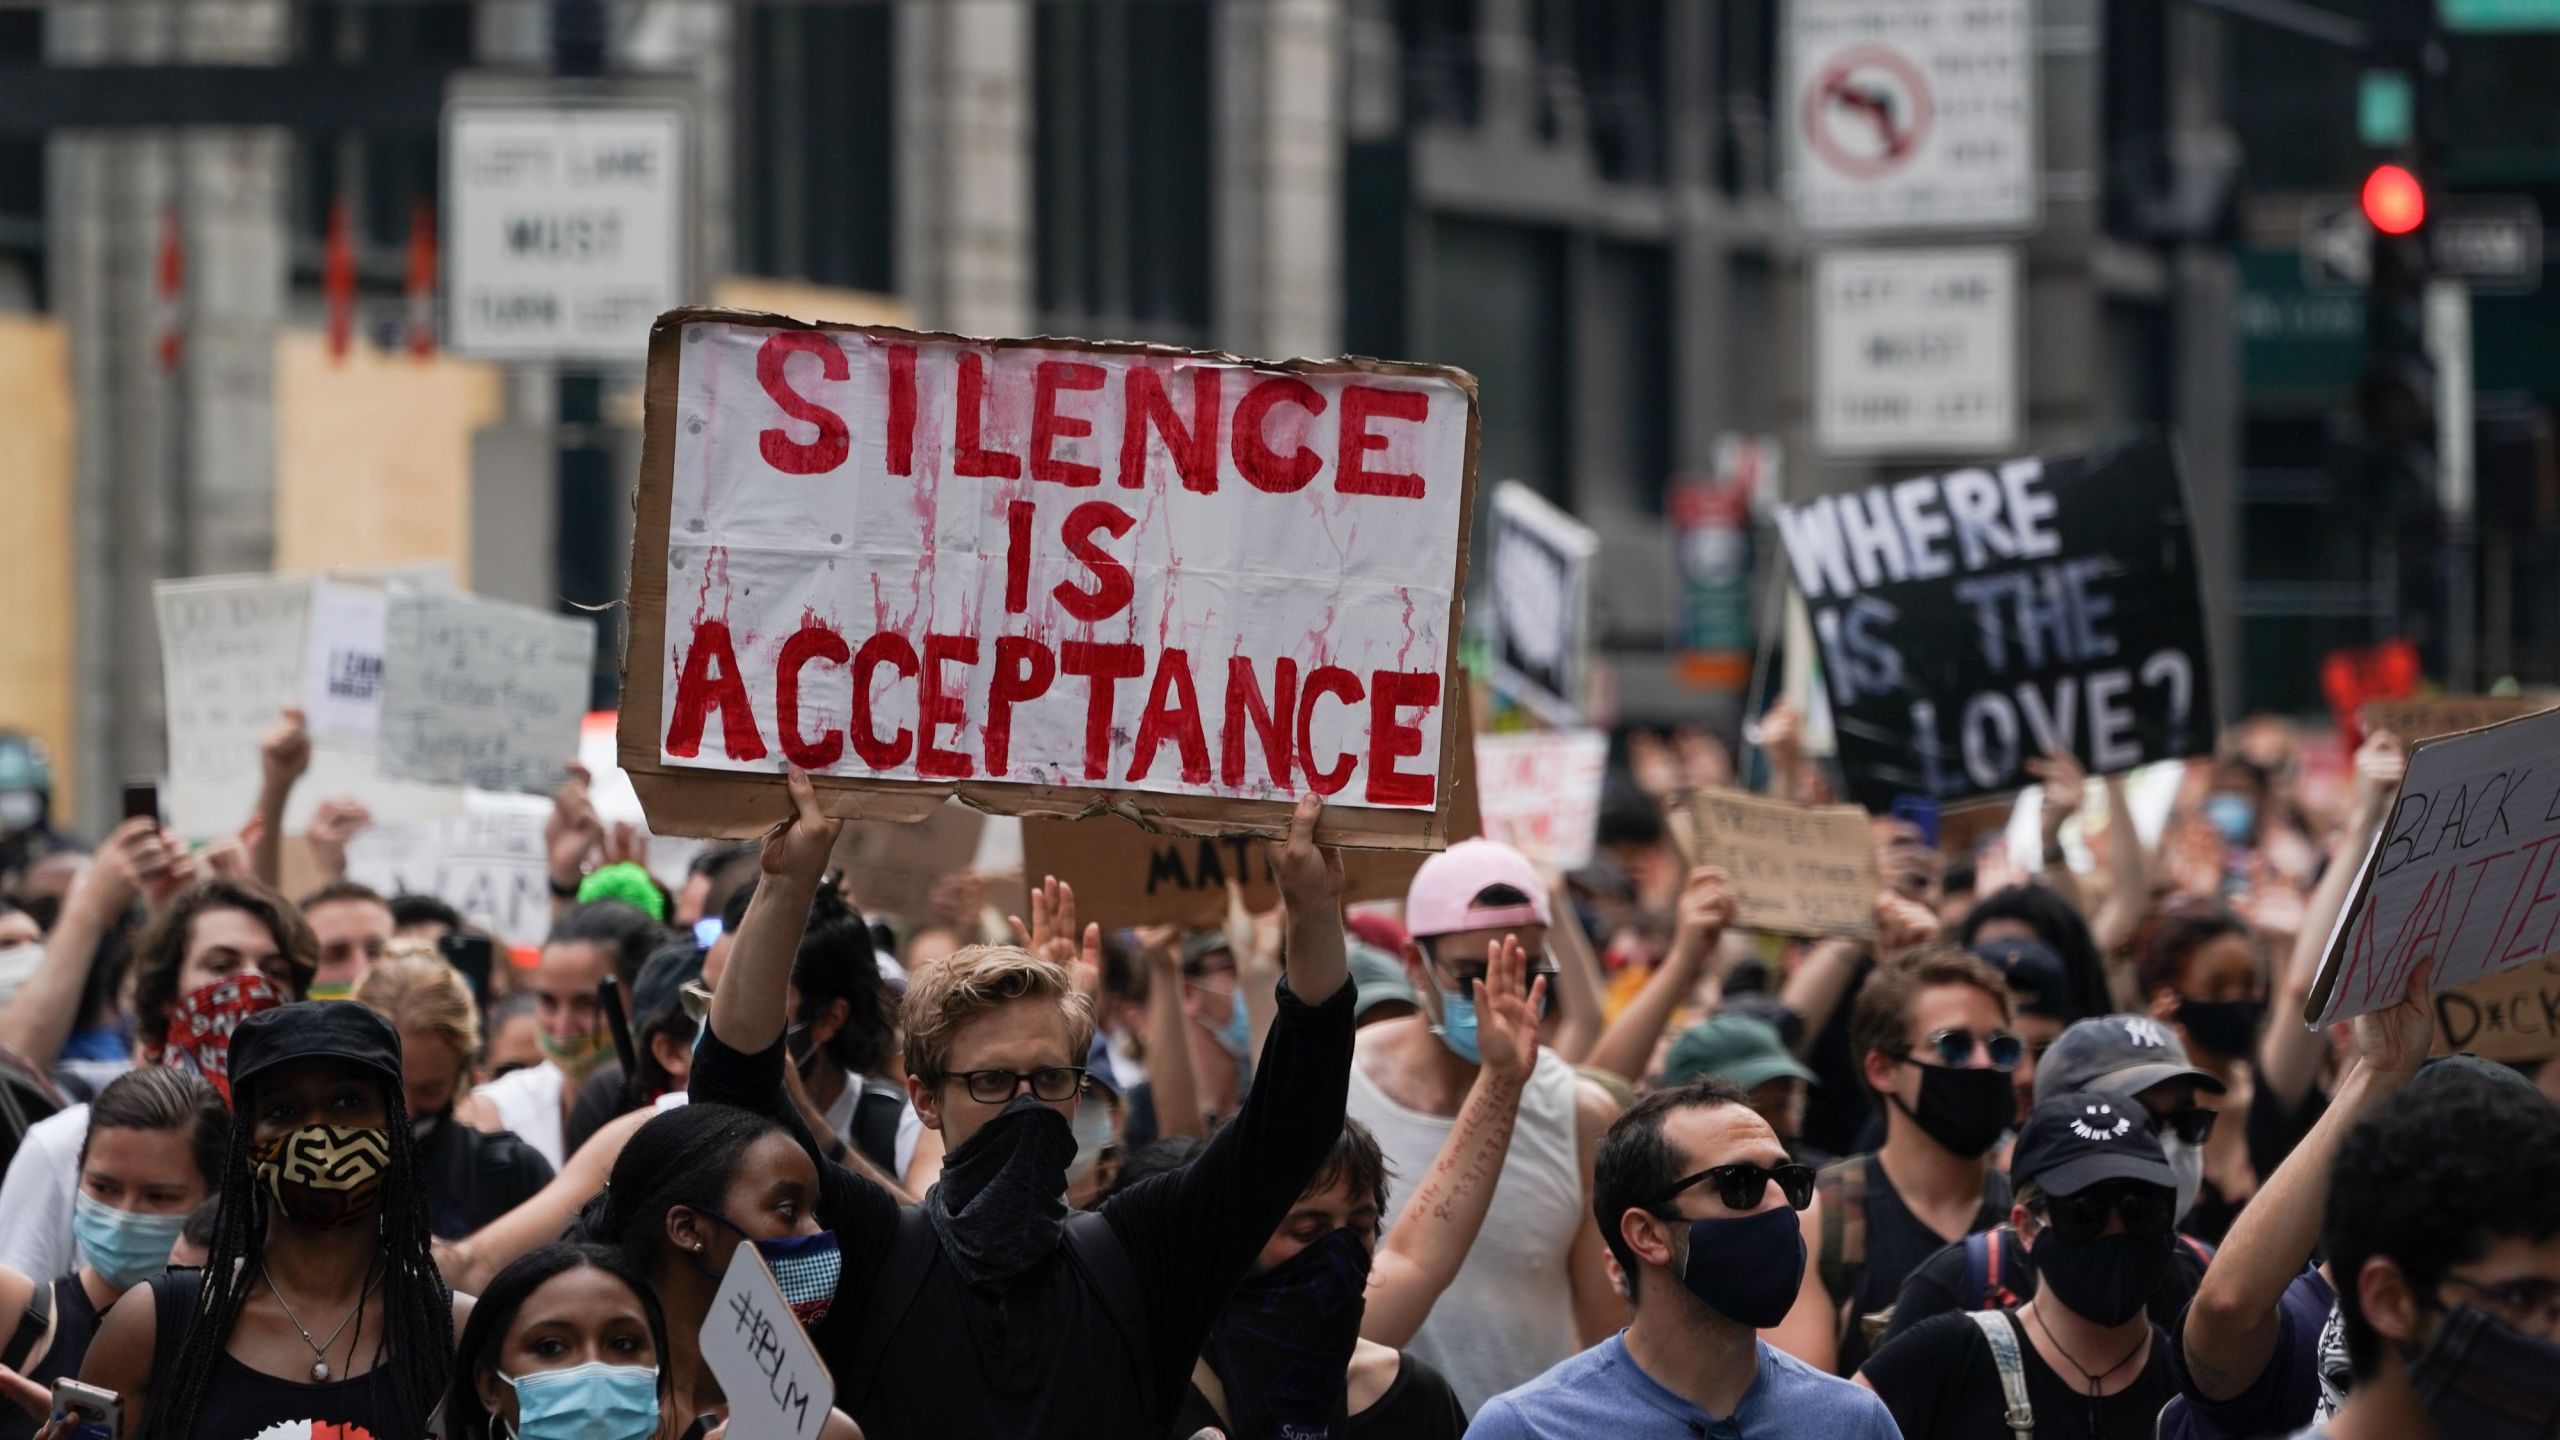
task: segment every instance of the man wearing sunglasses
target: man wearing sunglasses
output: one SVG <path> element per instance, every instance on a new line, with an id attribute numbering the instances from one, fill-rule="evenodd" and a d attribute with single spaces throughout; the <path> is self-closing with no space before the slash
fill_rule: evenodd
<path id="1" fill-rule="evenodd" d="M 1539 1373 L 1623 1324 L 1625 1305 L 1609 1277 L 1607 1252 L 1588 1220 L 1591 1165 L 1618 1105 L 1601 1089 L 1542 1046 L 1520 1097 L 1513 1138 L 1478 1242 L 1408 1347 L 1442 1372 L 1468 1408 Z M 1422 1010 L 1360 1030 L 1348 1110 L 1375 1134 L 1394 1174 L 1425 1175 L 1441 1151 L 1482 1068 L 1477 992 L 1492 957 L 1515 943 L 1528 957 L 1531 980 L 1553 969 L 1545 957 L 1551 900 L 1543 879 L 1525 857 L 1498 842 L 1469 839 L 1425 860 L 1408 888 L 1404 964 Z"/>
<path id="2" fill-rule="evenodd" d="M 2008 1181 L 1988 1162 L 2015 1113 L 2011 1075 L 2024 1059 L 2025 1043 L 2010 1027 L 2009 991 L 1998 971 L 1952 945 L 1934 945 L 1878 965 L 1864 983 L 1851 1010 L 1850 1041 L 1864 1081 L 1884 1109 L 1886 1143 L 1875 1153 L 1847 1158 L 1822 1170 L 1817 1203 L 1806 1224 L 1818 1261 L 1807 1277 L 1808 1300 L 1839 1316 L 1834 1371 L 1852 1374 L 1870 1351 L 1906 1279 L 1947 1244 L 1996 1225 L 2011 1211 Z"/>
<path id="3" fill-rule="evenodd" d="M 1907 1440 L 2149 1440 L 2161 1410 L 2176 1391 L 2169 1339 L 2145 1311 L 2171 1265 L 2176 1180 L 2147 1111 L 2123 1096 L 2080 1090 L 2040 1100 L 2018 1140 L 2012 1166 L 2017 1199 L 2009 1221 L 2025 1241 L 2041 1280 L 2035 1298 L 2015 1311 L 1980 1311 L 1936 1316 L 1881 1348 L 1857 1377 L 1882 1397 Z"/>
<path id="4" fill-rule="evenodd" d="M 1596 1162 L 1592 1214 L 1626 1280 L 1633 1318 L 1621 1332 L 1484 1406 L 1466 1440 L 1743 1440 L 1817 1437 L 1821 1440 L 1887 1440 L 1896 1432 L 1877 1399 L 1759 1340 L 1758 1332 L 1777 1324 L 1795 1303 L 1807 1258 L 1797 1213 L 1813 1199 L 1814 1171 L 1791 1161 L 1774 1131 L 1733 1083 L 1712 1076 L 1646 1095 L 1608 1130 Z"/>

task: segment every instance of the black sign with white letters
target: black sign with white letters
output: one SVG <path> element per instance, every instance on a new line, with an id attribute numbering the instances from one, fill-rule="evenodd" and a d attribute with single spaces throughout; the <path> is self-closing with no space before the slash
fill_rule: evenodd
<path id="1" fill-rule="evenodd" d="M 1906 794 L 1948 801 L 2015 790 L 2032 783 L 2024 764 L 2049 748 L 2072 751 L 2093 775 L 2209 751 L 2217 728 L 2191 523 L 2172 449 L 2155 437 L 2083 456 L 2020 459 L 1880 485 L 1783 507 L 1779 524 L 1792 570 L 1811 614 L 1852 799 L 1878 813 Z"/>

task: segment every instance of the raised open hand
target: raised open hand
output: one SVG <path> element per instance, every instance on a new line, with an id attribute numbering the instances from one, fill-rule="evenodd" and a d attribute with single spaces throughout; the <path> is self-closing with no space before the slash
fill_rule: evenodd
<path id="1" fill-rule="evenodd" d="M 1479 1046 L 1483 1065 L 1507 1085 L 1524 1085 L 1536 1062 L 1539 1040 L 1539 1019 L 1548 977 L 1526 981 L 1527 956 L 1515 937 L 1509 935 L 1487 945 L 1486 976 L 1476 989 Z"/>

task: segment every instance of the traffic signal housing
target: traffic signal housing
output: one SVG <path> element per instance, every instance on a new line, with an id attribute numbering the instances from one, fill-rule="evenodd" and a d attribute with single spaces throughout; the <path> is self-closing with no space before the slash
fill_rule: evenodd
<path id="1" fill-rule="evenodd" d="M 2386 515 L 2410 520 L 2433 513 L 2436 475 L 2436 368 L 2427 346 L 2426 323 L 2429 270 L 2426 191 L 2416 176 L 2399 164 L 2381 164 L 2368 175 L 2362 193 L 2363 210 L 2372 230 L 2366 316 L 2366 357 L 2358 404 L 2366 461 L 2367 500 Z"/>

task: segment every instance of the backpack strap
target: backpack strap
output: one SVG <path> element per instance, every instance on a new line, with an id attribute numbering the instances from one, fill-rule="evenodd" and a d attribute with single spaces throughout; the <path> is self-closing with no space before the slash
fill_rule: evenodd
<path id="1" fill-rule="evenodd" d="M 1998 1258 L 1994 1232 L 1972 1232 L 1958 1242 L 1963 1246 L 1965 1263 L 1965 1286 L 1961 1305 L 1968 1311 L 2001 1308 L 1990 1298 L 1997 1282 Z"/>
<path id="2" fill-rule="evenodd" d="M 849 1413 L 869 1397 L 890 1340 L 898 1333 L 940 1254 L 940 1241 L 921 1206 L 909 1205 L 899 1208 L 895 1241 L 872 1292 L 847 1362 L 835 1372 L 839 1401 Z"/>
<path id="3" fill-rule="evenodd" d="M 1997 1311 L 1972 1311 L 1969 1316 L 1979 1329 L 1988 1345 L 1998 1373 L 2006 1405 L 2004 1422 L 2018 1440 L 2034 1440 L 2035 1424 L 2028 1392 L 2023 1358 L 2017 1335 L 2006 1316 Z"/>
<path id="4" fill-rule="evenodd" d="M 32 1368 L 31 1362 L 41 1359 L 36 1352 L 37 1343 L 49 1335 L 53 1321 L 53 1281 L 36 1283 L 25 1309 L 5 1346 L 0 1346 L 0 1364 L 22 1375 Z"/>
<path id="5" fill-rule="evenodd" d="M 1068 1258 L 1093 1289 L 1129 1351 L 1138 1376 L 1141 1413 L 1153 1420 L 1162 1419 L 1157 1408 L 1157 1377 L 1153 1369 L 1151 1333 L 1144 1293 L 1127 1250 L 1103 1214 L 1095 1210 L 1072 1213 L 1063 1225 L 1062 1246 Z"/>

